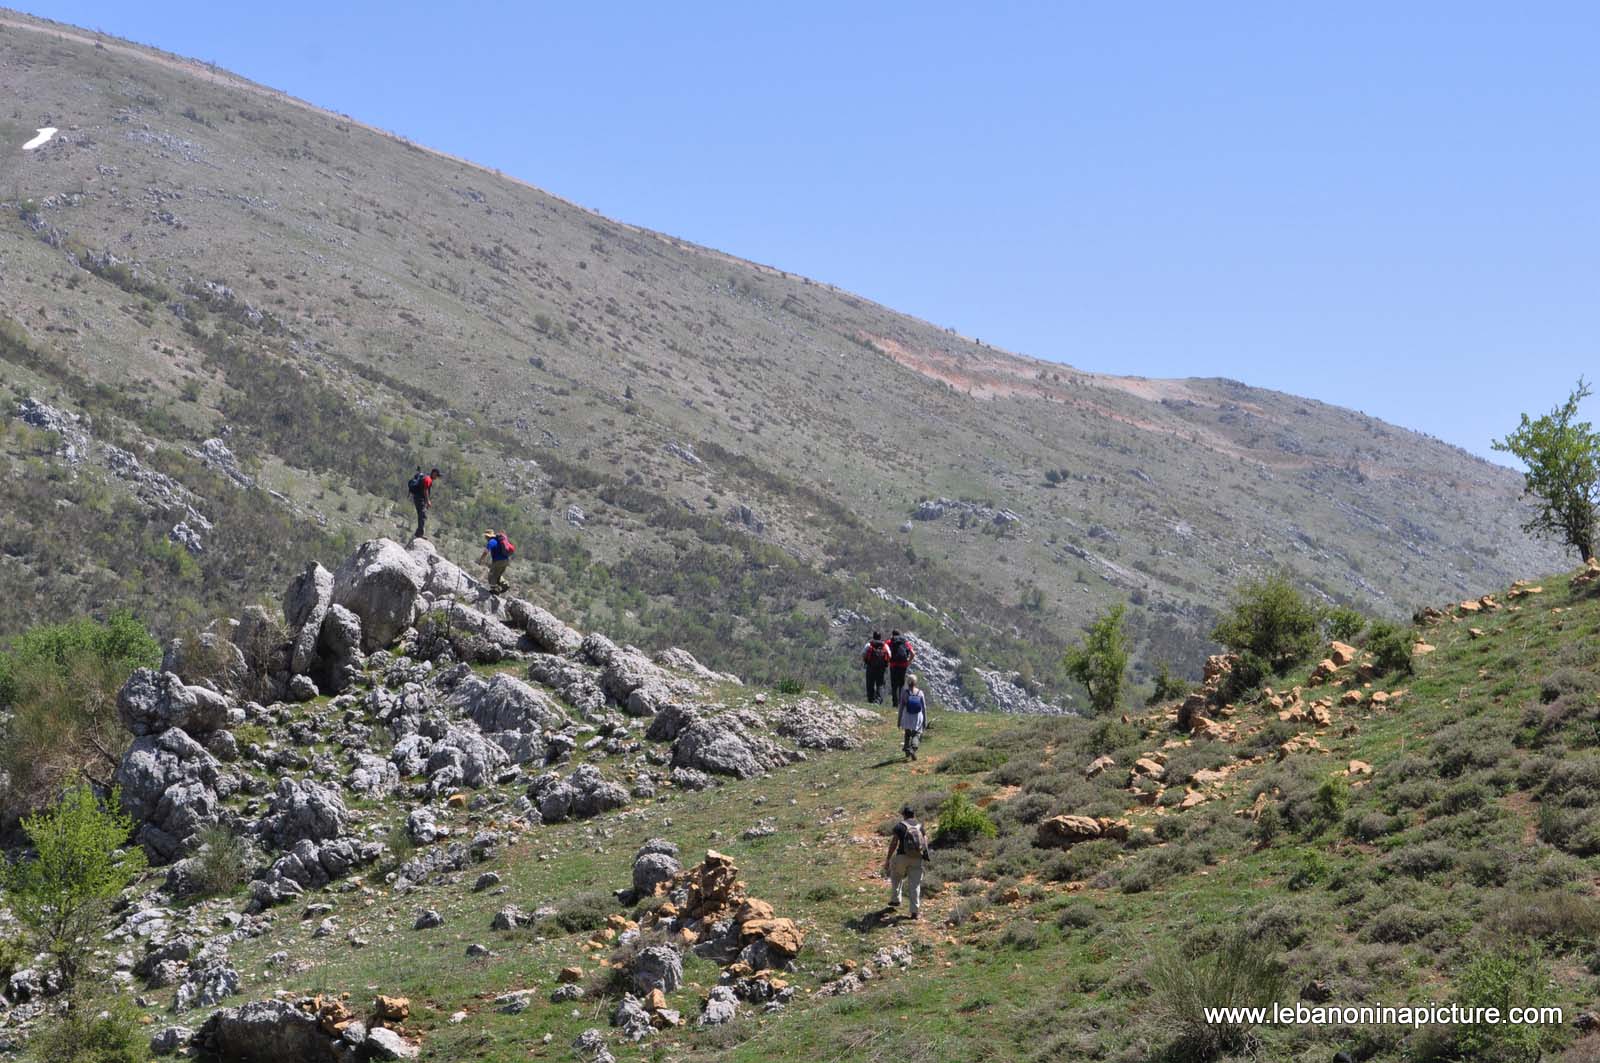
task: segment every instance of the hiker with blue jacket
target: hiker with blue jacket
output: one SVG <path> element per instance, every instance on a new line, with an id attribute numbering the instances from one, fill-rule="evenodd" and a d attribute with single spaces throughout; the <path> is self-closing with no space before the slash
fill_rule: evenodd
<path id="1" fill-rule="evenodd" d="M 927 717 L 926 696 L 919 687 L 917 677 L 913 675 L 908 677 L 900 693 L 898 704 L 898 726 L 904 732 L 903 751 L 907 760 L 916 760 L 921 736 L 926 729 Z"/>
<path id="2" fill-rule="evenodd" d="M 487 562 L 489 566 L 487 580 L 491 592 L 500 593 L 508 589 L 504 577 L 515 551 L 515 547 L 503 530 L 497 532 L 493 529 L 485 531 L 486 543 L 479 560 L 479 564 Z"/>

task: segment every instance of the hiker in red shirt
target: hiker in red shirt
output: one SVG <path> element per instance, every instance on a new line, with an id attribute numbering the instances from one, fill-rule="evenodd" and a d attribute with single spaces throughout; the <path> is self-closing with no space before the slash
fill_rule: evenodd
<path id="1" fill-rule="evenodd" d="M 417 513 L 417 526 L 412 538 L 425 538 L 427 509 L 431 508 L 431 488 L 441 476 L 440 470 L 435 467 L 430 473 L 424 474 L 420 466 L 407 485 Z"/>
<path id="2" fill-rule="evenodd" d="M 866 699 L 868 703 L 878 704 L 882 702 L 882 693 L 885 675 L 890 662 L 890 653 L 888 644 L 882 637 L 880 632 L 874 631 L 871 638 L 864 648 L 862 658 L 865 667 L 866 683 Z"/>

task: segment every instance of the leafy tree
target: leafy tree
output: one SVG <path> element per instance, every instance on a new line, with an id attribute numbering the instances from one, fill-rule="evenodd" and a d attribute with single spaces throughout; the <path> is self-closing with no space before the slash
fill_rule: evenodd
<path id="1" fill-rule="evenodd" d="M 110 902 L 146 867 L 142 849 L 125 849 L 133 824 L 119 809 L 115 790 L 103 807 L 87 785 L 69 790 L 55 807 L 23 819 L 23 827 L 36 854 L 31 860 L 25 857 L 5 868 L 4 881 L 8 902 L 19 921 L 36 935 L 44 949 L 54 955 L 66 983 L 74 981 Z"/>
<path id="2" fill-rule="evenodd" d="M 1324 619 L 1325 630 L 1329 638 L 1340 641 L 1349 642 L 1357 638 L 1366 627 L 1368 622 L 1366 617 L 1357 610 L 1342 606 L 1329 610 Z"/>
<path id="3" fill-rule="evenodd" d="M 1536 420 L 1523 413 L 1519 428 L 1504 439 L 1492 442 L 1493 450 L 1511 453 L 1526 465 L 1524 494 L 1538 497 L 1541 506 L 1525 526 L 1527 532 L 1560 539 L 1577 550 L 1582 561 L 1593 557 L 1597 506 L 1600 502 L 1600 436 L 1589 421 L 1575 421 L 1580 403 L 1592 394 L 1590 386 L 1581 378 L 1565 403 Z"/>
<path id="4" fill-rule="evenodd" d="M 1129 655 L 1126 635 L 1123 628 L 1126 606 L 1120 603 L 1089 624 L 1082 644 L 1068 649 L 1065 658 L 1065 666 L 1069 675 L 1087 688 L 1094 712 L 1104 714 L 1114 712 L 1119 702 Z"/>
<path id="5" fill-rule="evenodd" d="M 1284 575 L 1275 575 L 1259 580 L 1246 582 L 1235 590 L 1230 608 L 1213 629 L 1211 638 L 1234 652 L 1255 654 L 1280 676 L 1311 654 L 1320 642 L 1320 611 L 1304 598 Z"/>
<path id="6" fill-rule="evenodd" d="M 72 1000 L 67 1011 L 51 1022 L 45 1024 L 29 1039 L 26 1058 L 49 1063 L 146 1063 L 151 1058 L 149 1030 L 140 1023 L 142 1016 L 132 1000 L 124 996 L 115 996 L 102 1000 L 84 998 Z"/>
<path id="7" fill-rule="evenodd" d="M 1415 641 L 1415 633 L 1390 621 L 1380 620 L 1373 622 L 1368 631 L 1365 646 L 1374 655 L 1374 662 L 1380 674 L 1396 672 L 1410 673 L 1413 669 L 1412 648 Z"/>

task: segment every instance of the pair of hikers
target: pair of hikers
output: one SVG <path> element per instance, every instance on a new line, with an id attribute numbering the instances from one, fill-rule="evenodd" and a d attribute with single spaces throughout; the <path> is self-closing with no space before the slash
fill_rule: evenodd
<path id="1" fill-rule="evenodd" d="M 917 654 L 908 636 L 894 630 L 887 641 L 875 630 L 863 650 L 862 658 L 866 676 L 866 695 L 868 703 L 881 704 L 885 675 L 889 679 L 890 703 L 898 707 L 901 693 L 909 669 Z"/>
<path id="2" fill-rule="evenodd" d="M 504 577 L 516 549 L 504 530 L 485 530 L 485 546 L 477 562 L 489 565 L 487 581 L 492 592 L 498 593 L 508 589 Z M 431 489 L 443 476 L 436 466 L 425 474 L 419 465 L 407 485 L 417 514 L 417 526 L 412 537 L 420 539 L 426 538 L 426 518 L 431 505 Z"/>
<path id="3" fill-rule="evenodd" d="M 911 806 L 907 805 L 901 809 L 901 818 L 894 826 L 883 869 L 884 876 L 889 879 L 891 891 L 888 908 L 897 908 L 901 902 L 903 892 L 907 894 L 911 919 L 920 919 L 920 891 L 924 864 L 931 859 L 928 839 Z"/>

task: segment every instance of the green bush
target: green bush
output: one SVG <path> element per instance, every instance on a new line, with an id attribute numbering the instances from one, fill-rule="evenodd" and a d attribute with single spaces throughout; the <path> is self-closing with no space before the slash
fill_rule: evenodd
<path id="1" fill-rule="evenodd" d="M 1264 659 L 1252 652 L 1246 651 L 1239 654 L 1232 667 L 1225 675 L 1220 686 L 1220 695 L 1225 702 L 1239 701 L 1256 691 L 1271 673 L 1271 669 Z"/>
<path id="2" fill-rule="evenodd" d="M 1213 629 L 1211 638 L 1234 652 L 1255 654 L 1280 676 L 1313 653 L 1320 642 L 1320 613 L 1284 576 L 1276 575 L 1261 580 L 1246 582 L 1236 589 L 1229 608 Z"/>
<path id="3" fill-rule="evenodd" d="M 938 821 L 933 841 L 939 844 L 963 844 L 980 837 L 995 837 L 998 832 L 997 826 L 985 811 L 977 806 L 965 792 L 956 791 L 938 807 Z"/>
<path id="4" fill-rule="evenodd" d="M 1254 1046 L 1250 1023 L 1209 1023 L 1205 1013 L 1212 1008 L 1269 1008 L 1281 999 L 1285 985 L 1284 975 L 1268 945 L 1240 931 L 1220 943 L 1192 950 L 1167 950 L 1157 955 L 1147 974 L 1154 1004 L 1177 1028 L 1178 1036 L 1168 1058 L 1191 1060 L 1212 1060 L 1226 1053 L 1246 1053 Z"/>
<path id="5" fill-rule="evenodd" d="M 1170 668 L 1167 662 L 1161 661 L 1153 681 L 1153 690 L 1146 700 L 1146 707 L 1153 707 L 1159 704 L 1184 698 L 1190 690 L 1190 684 L 1171 674 Z"/>
<path id="6" fill-rule="evenodd" d="M 775 688 L 778 693 L 786 695 L 798 695 L 805 692 L 805 684 L 800 680 L 793 677 L 783 677 L 776 682 Z"/>
<path id="7" fill-rule="evenodd" d="M 120 688 L 134 668 L 160 664 L 161 648 L 144 627 L 128 613 L 116 613 L 105 624 L 88 619 L 30 629 L 18 636 L 0 659 L 0 707 L 12 712 L 0 750 L 0 771 L 10 778 L 0 806 L 14 813 L 33 811 L 40 802 L 83 775 L 99 782 L 107 782 L 128 739 L 117 715 L 116 700 Z"/>
<path id="8" fill-rule="evenodd" d="M 1357 610 L 1347 607 L 1337 607 L 1328 611 L 1324 617 L 1324 630 L 1329 638 L 1348 643 L 1354 641 L 1367 626 L 1367 618 Z"/>
<path id="9" fill-rule="evenodd" d="M 1373 656 L 1374 664 L 1380 675 L 1398 672 L 1409 674 L 1413 671 L 1412 648 L 1415 641 L 1414 632 L 1390 621 L 1378 620 L 1372 623 L 1367 633 L 1364 646 Z"/>
<path id="10" fill-rule="evenodd" d="M 67 984 L 73 983 L 111 901 L 146 867 L 142 849 L 123 850 L 132 829 L 131 820 L 118 809 L 118 794 L 114 791 L 104 807 L 86 785 L 67 792 L 55 807 L 25 818 L 22 824 L 35 854 L 7 866 L 4 881 L 8 904 L 18 919 L 55 959 Z"/>
<path id="11" fill-rule="evenodd" d="M 54 1020 L 46 1023 L 29 1038 L 25 1058 L 42 1063 L 144 1063 L 151 1058 L 149 1029 L 141 1024 L 140 1014 L 130 999 L 118 996 L 101 1001 L 73 999 L 67 1011 Z"/>
<path id="12" fill-rule="evenodd" d="M 1497 1008 L 1502 1018 L 1514 1007 L 1529 1008 L 1554 1004 L 1548 967 L 1537 947 L 1504 947 L 1476 955 L 1456 979 L 1459 1003 L 1465 1008 Z M 1463 1026 L 1456 1037 L 1461 1058 L 1499 1063 L 1537 1063 L 1560 1041 L 1561 1027 L 1503 1022 L 1491 1025 L 1486 1023 Z"/>

